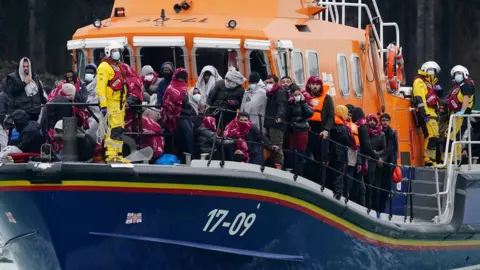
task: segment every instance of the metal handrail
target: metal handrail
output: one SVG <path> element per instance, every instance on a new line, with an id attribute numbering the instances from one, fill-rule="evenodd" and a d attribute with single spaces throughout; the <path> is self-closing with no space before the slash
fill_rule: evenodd
<path id="1" fill-rule="evenodd" d="M 361 9 L 364 8 L 374 31 L 374 35 L 376 39 L 380 46 L 379 46 L 381 54 L 382 62 L 384 61 L 384 57 L 383 52 L 386 52 L 387 50 L 384 46 L 384 27 L 394 27 L 396 34 L 396 45 L 400 48 L 400 33 L 399 28 L 397 23 L 391 22 L 384 22 L 381 16 L 376 0 L 372 0 L 376 17 L 373 17 L 369 7 L 367 4 L 362 3 L 362 0 L 358 0 L 358 3 L 346 3 L 345 0 L 342 0 L 342 2 L 329 2 L 327 0 L 317 2 L 317 5 L 330 6 L 337 8 L 338 6 L 342 7 L 342 24 L 345 25 L 345 7 L 358 7 L 358 28 L 361 28 L 362 14 Z M 377 18 L 380 26 L 380 35 L 373 21 Z M 338 18 L 335 18 L 336 23 L 338 23 Z"/>

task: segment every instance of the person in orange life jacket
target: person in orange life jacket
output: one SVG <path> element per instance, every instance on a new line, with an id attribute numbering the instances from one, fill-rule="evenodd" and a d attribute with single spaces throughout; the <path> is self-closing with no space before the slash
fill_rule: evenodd
<path id="1" fill-rule="evenodd" d="M 121 62 L 121 52 L 123 45 L 115 41 L 111 41 L 105 49 L 105 55 L 97 69 L 97 91 L 101 113 L 104 117 L 108 117 L 109 130 L 104 143 L 106 150 L 106 156 L 105 161 L 109 163 L 129 163 L 130 161 L 123 158 L 123 141 L 122 137 L 124 132 L 125 122 L 125 109 L 127 101 L 128 87 L 126 79 L 126 71 L 129 67 L 125 64 Z"/>
<path id="2" fill-rule="evenodd" d="M 299 175 L 303 175 L 304 157 L 308 143 L 308 133 L 309 125 L 308 120 L 313 114 L 313 110 L 307 102 L 308 93 L 300 89 L 296 84 L 291 85 L 292 90 L 289 97 L 288 102 L 286 116 L 287 127 L 285 139 L 286 148 L 290 151 L 285 153 L 285 168 L 294 170 Z M 295 154 L 298 153 L 297 158 L 295 164 Z"/>
<path id="3" fill-rule="evenodd" d="M 378 155 L 380 163 L 377 161 L 372 159 L 368 160 L 368 180 L 367 184 L 370 185 L 367 189 L 367 208 L 376 210 L 378 215 L 378 199 L 380 194 L 378 189 L 370 187 L 372 186 L 377 187 L 381 187 L 381 183 L 383 162 L 388 154 L 386 150 L 386 146 L 385 135 L 383 132 L 382 128 L 376 115 L 372 113 L 372 114 L 367 115 L 367 118 L 369 130 L 370 144 L 374 152 Z"/>
<path id="4" fill-rule="evenodd" d="M 438 120 L 439 98 L 436 91 L 442 90 L 440 86 L 436 84 L 438 80 L 436 77 L 441 70 L 437 63 L 430 61 L 423 64 L 414 80 L 413 87 L 414 104 L 417 109 L 417 118 L 424 134 L 425 141 L 424 144 L 424 158 L 425 166 L 432 166 L 436 164 L 436 150 L 438 146 L 439 129 Z"/>
<path id="5" fill-rule="evenodd" d="M 468 69 L 458 64 L 457 66 L 453 67 L 450 74 L 453 80 L 453 87 L 452 89 L 445 99 L 445 103 L 451 115 L 454 114 L 460 116 L 466 114 L 470 114 L 475 101 L 474 95 L 475 93 L 475 86 L 474 81 L 470 78 Z M 462 127 L 464 122 L 464 117 L 456 117 L 454 124 L 453 131 L 448 139 L 452 142 L 457 135 L 457 140 L 461 140 L 460 135 L 464 133 L 466 127 Z M 456 154 L 457 154 L 456 158 L 459 162 L 461 158 L 461 145 L 457 145 Z"/>
<path id="6" fill-rule="evenodd" d="M 398 151 L 398 139 L 397 132 L 390 127 L 391 116 L 387 113 L 381 114 L 380 120 L 383 131 L 385 135 L 386 145 L 385 161 L 386 163 L 381 170 L 383 171 L 383 175 L 380 179 L 380 187 L 385 190 L 391 190 L 392 186 L 392 180 L 393 172 L 396 167 L 390 164 L 397 165 Z M 385 212 L 386 203 L 388 199 L 389 193 L 380 190 L 380 194 L 378 198 L 378 212 Z"/>
<path id="7" fill-rule="evenodd" d="M 286 117 L 288 94 L 288 89 L 279 84 L 279 78 L 275 75 L 268 75 L 266 80 L 263 82 L 266 84 L 267 92 L 267 103 L 265 113 L 265 117 L 264 126 L 268 134 L 270 141 L 281 149 L 277 152 L 271 152 L 270 154 L 275 164 L 275 168 L 281 169 L 284 163 L 284 154 L 282 149 L 283 145 L 284 134 L 287 127 L 285 121 Z"/>
<path id="8" fill-rule="evenodd" d="M 346 166 L 348 162 L 347 151 L 349 148 L 354 147 L 354 138 L 352 133 L 346 122 L 348 115 L 348 108 L 343 105 L 337 105 L 335 108 L 335 118 L 334 123 L 330 131 L 331 132 L 330 137 L 332 141 L 329 145 L 329 150 L 328 176 L 326 180 L 326 186 L 333 191 L 335 199 L 340 200 L 343 193 L 344 180 L 344 176 L 346 172 Z"/>
<path id="9" fill-rule="evenodd" d="M 326 161 L 328 157 L 328 151 L 329 147 L 327 138 L 334 121 L 335 116 L 334 111 L 334 105 L 333 98 L 325 92 L 322 80 L 317 76 L 312 76 L 307 81 L 305 90 L 311 98 L 310 103 L 313 106 L 314 112 L 313 116 L 309 120 L 309 124 L 311 128 L 308 141 L 307 156 L 313 156 L 314 160 L 321 163 Z M 308 166 L 307 174 L 309 179 L 319 178 L 317 176 L 322 176 L 322 167 L 317 165 Z M 319 182 L 323 182 L 321 178 Z"/>
<path id="10" fill-rule="evenodd" d="M 344 185 L 343 196 L 350 200 L 355 197 L 350 195 L 358 193 L 358 189 L 360 189 L 360 185 L 362 185 L 364 190 L 365 188 L 363 182 L 363 175 L 361 174 L 362 164 L 362 159 L 360 155 L 358 155 L 358 149 L 360 145 L 358 130 L 358 126 L 356 124 L 352 119 L 352 114 L 355 107 L 351 104 L 347 104 L 348 114 L 346 121 L 347 125 L 350 129 L 354 137 L 355 143 L 354 147 L 349 147 L 347 155 L 348 156 L 347 173 L 344 178 Z M 355 201 L 360 204 L 362 202 Z M 355 187 L 355 189 L 351 188 Z"/>

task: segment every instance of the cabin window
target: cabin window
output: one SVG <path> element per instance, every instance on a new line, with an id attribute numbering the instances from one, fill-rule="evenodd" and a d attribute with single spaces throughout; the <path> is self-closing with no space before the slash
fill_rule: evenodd
<path id="1" fill-rule="evenodd" d="M 305 83 L 305 74 L 304 67 L 303 54 L 299 51 L 293 51 L 292 54 L 292 65 L 294 80 L 297 85 L 304 85 Z"/>
<path id="2" fill-rule="evenodd" d="M 337 57 L 338 76 L 339 84 L 342 96 L 347 97 L 345 96 L 349 96 L 350 91 L 349 86 L 349 80 L 347 64 L 347 58 L 345 55 L 339 54 Z"/>
<path id="3" fill-rule="evenodd" d="M 288 63 L 288 56 L 286 51 L 280 51 L 275 54 L 275 62 L 277 71 L 280 78 L 285 77 L 283 76 L 288 76 L 288 68 L 289 70 Z"/>
<path id="4" fill-rule="evenodd" d="M 313 50 L 308 50 L 307 53 L 307 73 L 308 77 L 313 76 L 320 76 L 319 67 L 318 54 Z"/>
<path id="5" fill-rule="evenodd" d="M 246 77 L 248 77 L 249 76 L 251 72 L 258 72 L 260 75 L 262 80 L 265 80 L 268 75 L 270 71 L 268 59 L 266 52 L 267 51 L 255 50 L 248 50 L 246 56 L 249 61 L 247 63 L 247 72 Z"/>
<path id="6" fill-rule="evenodd" d="M 103 58 L 105 57 L 105 52 L 104 48 L 95 48 L 93 51 L 93 61 L 98 68 L 98 66 Z M 133 67 L 131 64 L 130 52 L 126 47 L 122 52 L 122 61 L 127 64 L 133 68 Z"/>
<path id="7" fill-rule="evenodd" d="M 239 54 L 237 50 L 233 49 L 202 48 L 194 48 L 194 53 L 196 61 L 196 75 L 197 79 L 201 71 L 205 66 L 210 65 L 216 68 L 220 76 L 224 77 L 228 71 L 229 67 L 234 67 L 240 71 L 239 58 Z"/>
<path id="8" fill-rule="evenodd" d="M 162 76 L 161 71 L 161 66 L 166 62 L 172 62 L 175 68 L 185 68 L 184 53 L 183 48 L 179 47 L 143 47 L 139 49 L 140 55 L 140 63 L 141 67 L 140 68 L 146 65 L 150 65 L 160 76 Z"/>
<path id="9" fill-rule="evenodd" d="M 353 88 L 354 92 L 357 97 L 361 97 L 363 93 L 363 79 L 361 65 L 360 58 L 357 54 L 352 54 L 351 63 L 351 69 L 353 80 L 352 79 Z"/>
<path id="10" fill-rule="evenodd" d="M 86 56 L 84 50 L 78 49 L 76 51 L 76 59 L 77 63 L 76 64 L 78 76 L 82 79 L 84 79 L 84 76 L 86 64 Z"/>

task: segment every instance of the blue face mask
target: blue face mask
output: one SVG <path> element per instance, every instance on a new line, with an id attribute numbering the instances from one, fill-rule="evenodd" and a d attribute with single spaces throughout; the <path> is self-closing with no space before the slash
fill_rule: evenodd
<path id="1" fill-rule="evenodd" d="M 299 95 L 297 95 L 294 97 L 296 102 L 300 102 L 301 98 L 301 96 Z"/>
<path id="2" fill-rule="evenodd" d="M 113 60 L 114 60 L 118 61 L 120 58 L 120 52 L 116 51 L 117 52 L 112 52 L 111 56 Z"/>
<path id="3" fill-rule="evenodd" d="M 454 78 L 457 83 L 460 83 L 464 80 L 463 75 L 459 74 L 455 75 L 455 78 Z"/>

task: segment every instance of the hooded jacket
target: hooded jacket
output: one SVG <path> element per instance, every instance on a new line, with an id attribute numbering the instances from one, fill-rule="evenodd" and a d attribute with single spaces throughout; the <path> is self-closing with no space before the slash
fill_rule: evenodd
<path id="1" fill-rule="evenodd" d="M 199 89 L 201 94 L 202 99 L 200 100 L 204 103 L 205 103 L 207 102 L 207 98 L 210 93 L 210 92 L 218 81 L 222 80 L 222 78 L 219 74 L 216 68 L 210 65 L 206 65 L 202 70 L 195 85 L 195 88 Z M 205 82 L 204 77 L 206 72 L 210 72 L 210 76 L 208 82 Z"/>
<path id="2" fill-rule="evenodd" d="M 37 122 L 29 120 L 30 116 L 23 110 L 17 110 L 12 113 L 12 119 L 19 134 L 19 138 L 17 146 L 22 152 L 27 153 L 40 153 L 41 146 L 45 143 L 45 139 L 41 133 L 40 126 Z"/>
<path id="3" fill-rule="evenodd" d="M 215 147 L 222 144 L 222 140 L 225 145 L 231 145 L 234 141 L 231 139 L 224 139 L 216 136 L 216 123 L 215 118 L 211 117 L 204 117 L 201 124 L 195 130 L 195 138 L 196 146 L 200 154 L 206 153 L 210 153 L 212 149 L 212 146 Z M 215 145 L 213 144 L 215 140 Z"/>
<path id="4" fill-rule="evenodd" d="M 266 90 L 265 85 L 261 79 L 255 86 L 254 88 L 249 87 L 245 93 L 244 93 L 240 109 L 241 112 L 244 112 L 250 115 L 250 119 L 252 123 L 258 130 L 262 130 L 265 117 L 264 119 L 267 102 Z M 262 115 L 261 121 L 258 115 Z"/>
<path id="5" fill-rule="evenodd" d="M 163 98 L 167 88 L 169 85 L 172 79 L 174 71 L 174 67 L 173 63 L 169 62 L 164 62 L 166 63 L 163 63 L 160 70 L 161 70 L 163 76 L 163 80 L 160 81 L 158 85 L 157 92 L 157 105 L 160 106 L 163 104 Z M 163 73 L 163 71 L 165 67 L 167 67 L 171 69 L 171 75 L 170 77 L 166 77 Z"/>
<path id="6" fill-rule="evenodd" d="M 32 68 L 31 61 L 27 57 L 23 57 L 19 63 L 18 70 L 9 74 L 6 81 L 7 87 L 7 92 L 11 99 L 12 110 L 22 109 L 30 115 L 39 115 L 41 111 L 41 105 L 46 103 L 46 99 L 44 95 L 42 84 L 39 77 L 34 73 L 32 72 Z M 32 77 L 32 81 L 27 85 L 24 81 L 25 76 L 23 70 L 23 64 L 25 60 L 29 62 L 29 73 Z"/>
<path id="7" fill-rule="evenodd" d="M 380 158 L 373 150 L 370 144 L 370 140 L 368 124 L 365 118 L 365 115 L 362 109 L 358 107 L 355 107 L 352 112 L 352 121 L 356 122 L 358 127 L 359 140 L 360 144 L 360 152 L 361 154 L 377 160 Z"/>

